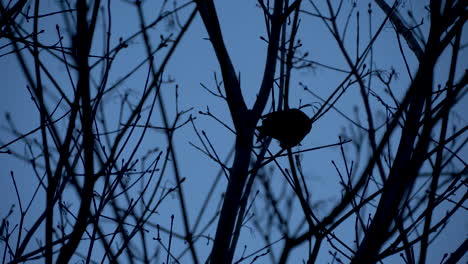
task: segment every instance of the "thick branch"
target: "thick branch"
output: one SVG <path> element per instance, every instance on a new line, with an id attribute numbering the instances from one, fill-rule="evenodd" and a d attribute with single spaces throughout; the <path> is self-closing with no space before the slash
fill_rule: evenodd
<path id="1" fill-rule="evenodd" d="M 391 7 L 383 0 L 374 0 L 377 4 L 386 14 L 390 19 L 395 26 L 398 33 L 402 35 L 410 48 L 414 53 L 419 60 L 421 60 L 423 53 L 423 47 L 420 46 L 412 31 L 408 27 L 403 19 L 400 15 L 398 11 Z"/>
<path id="2" fill-rule="evenodd" d="M 202 19 L 204 23 L 219 63 L 223 77 L 227 100 L 235 128 L 238 132 L 243 127 L 244 117 L 247 112 L 247 108 L 241 90 L 239 80 L 237 79 L 236 72 L 233 65 L 225 45 L 221 31 L 220 25 L 214 5 L 213 0 L 197 0 L 197 5 Z"/>

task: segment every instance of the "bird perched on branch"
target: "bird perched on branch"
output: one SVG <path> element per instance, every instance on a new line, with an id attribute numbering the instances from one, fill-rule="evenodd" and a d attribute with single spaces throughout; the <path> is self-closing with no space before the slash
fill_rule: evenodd
<path id="1" fill-rule="evenodd" d="M 259 141 L 268 136 L 278 140 L 282 148 L 289 148 L 298 145 L 306 135 L 310 132 L 312 123 L 308 116 L 305 113 L 298 109 L 290 109 L 286 110 L 283 110 L 270 113 L 262 117 L 262 126 L 257 128 L 260 133 L 258 139 Z"/>

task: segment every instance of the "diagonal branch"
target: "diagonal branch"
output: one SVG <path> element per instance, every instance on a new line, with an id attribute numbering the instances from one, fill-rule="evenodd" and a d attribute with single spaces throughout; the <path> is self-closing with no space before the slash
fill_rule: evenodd
<path id="1" fill-rule="evenodd" d="M 403 19 L 400 14 L 396 9 L 391 7 L 383 0 L 375 0 L 378 6 L 384 11 L 396 28 L 396 31 L 403 36 L 411 50 L 412 50 L 418 59 L 421 60 L 423 53 L 423 48 L 418 42 L 411 30 L 407 25 Z"/>
<path id="2" fill-rule="evenodd" d="M 238 132 L 242 127 L 243 119 L 248 110 L 241 92 L 240 84 L 237 78 L 235 70 L 225 45 L 215 7 L 212 0 L 197 0 L 196 2 L 202 19 L 204 23 L 219 63 L 224 81 L 224 85 L 226 92 L 227 100 L 235 128 Z"/>

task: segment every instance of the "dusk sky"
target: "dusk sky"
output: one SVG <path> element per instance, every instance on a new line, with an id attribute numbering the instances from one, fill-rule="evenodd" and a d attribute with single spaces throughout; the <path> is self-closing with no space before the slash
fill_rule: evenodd
<path id="1" fill-rule="evenodd" d="M 203 86 L 216 91 L 215 75 L 222 81 L 219 65 L 201 18 L 198 13 L 165 69 L 160 92 L 164 98 L 170 122 L 174 121 L 176 110 L 188 112 L 181 116 L 178 124 L 184 123 L 192 116 L 199 132 L 205 131 L 217 154 L 227 165 L 231 165 L 235 135 L 212 117 L 199 113 L 209 111 L 229 127 L 233 126 L 226 101 L 209 93 Z M 241 0 L 233 1 L 221 0 L 215 2 L 225 43 L 241 82 L 242 93 L 249 108 L 253 106 L 262 80 L 267 50 L 265 20 L 257 1 Z M 6 54 L 12 49 L 2 48 L 0 52 L 0 126 L 0 146 L 18 138 L 11 130 L 6 116 L 8 112 L 18 133 L 27 133 L 39 126 L 39 113 L 27 89 L 28 82 L 14 54 Z M 181 177 L 185 178 L 183 189 L 188 210 L 189 223 L 194 224 L 213 183 L 220 172 L 220 165 L 193 146 L 202 146 L 191 123 L 189 122 L 175 131 L 173 140 Z M 300 155 L 302 168 L 311 196 L 311 206 L 319 218 L 326 216 L 343 194 L 340 178 L 332 162 L 344 170 L 342 155 L 338 146 L 306 152 Z M 311 131 L 294 150 L 301 150 L 340 142 L 338 138 L 351 139 L 351 129 L 360 130 L 342 115 L 364 126 L 367 122 L 358 86 L 350 86 L 345 95 L 320 119 L 313 123 Z M 348 74 L 313 64 L 313 66 L 294 70 L 290 81 L 291 93 L 289 104 L 292 109 L 308 104 L 314 106 L 301 109 L 310 117 L 323 102 L 304 90 L 304 86 L 322 98 L 327 98 Z M 9 172 L 13 172 L 23 205 L 28 204 L 39 183 L 30 164 L 15 155 L 0 154 L 0 218 L 5 217 L 13 204 L 17 204 L 10 219 L 10 227 L 20 220 L 17 198 Z M 303 13 L 301 19 L 298 34 L 301 45 L 296 55 L 306 55 L 308 60 L 349 72 L 347 64 L 335 41 L 320 18 Z M 357 5 L 347 28 L 345 44 L 354 58 L 358 49 L 361 53 L 369 41 L 369 30 L 375 33 L 386 16 L 373 2 L 371 23 L 368 15 L 369 1 L 349 1 L 345 0 L 337 22 L 342 32 L 353 2 Z M 127 120 L 131 106 L 143 95 L 149 68 L 146 63 L 129 78 L 103 97 L 103 113 L 109 124 L 108 131 L 118 130 L 120 114 Z M 391 84 L 398 99 L 403 97 L 411 81 L 402 58 L 395 31 L 388 21 L 373 48 L 372 68 L 390 72 L 393 68 L 399 77 Z M 466 210 L 461 209 L 452 219 L 428 252 L 428 263 L 440 263 L 445 253 L 450 253 L 466 239 L 468 226 Z M 111 0 L 112 22 L 110 47 L 117 46 L 120 38 L 126 39 L 140 29 L 138 14 L 133 1 Z M 112 63 L 107 85 L 111 87 L 148 57 L 142 36 L 138 36 L 126 43 L 128 47 L 121 50 Z M 139 161 L 135 169 L 144 169 L 162 150 L 162 157 L 166 155 L 167 144 L 166 135 L 159 129 L 148 129 L 135 156 Z M 178 199 L 174 191 L 161 204 L 150 221 L 168 229 L 174 214 L 174 232 L 184 234 Z M 38 38 L 44 45 L 55 45 L 59 41 L 55 25 L 59 25 L 64 45 L 69 47 L 71 42 L 68 25 L 63 19 L 66 14 L 40 18 L 39 29 L 44 30 Z M 196 5 L 190 3 L 178 13 L 149 30 L 152 43 L 160 43 L 160 35 L 175 37 Z M 214 238 L 217 220 L 202 232 L 220 206 L 219 201 L 228 181 L 223 173 L 213 193 L 213 199 L 195 232 Z M 242 230 L 234 260 L 261 249 L 265 243 L 250 221 Z M 67 95 L 73 95 L 73 89 L 64 65 L 48 52 L 43 51 L 40 56 Z M 381 82 L 374 78 L 370 87 L 380 96 L 371 96 L 370 100 L 376 124 L 384 124 L 386 115 L 380 100 L 392 103 Z M 353 169 L 361 172 L 371 154 L 368 139 L 364 138 L 362 151 L 357 156 L 354 143 L 345 144 L 344 149 L 348 159 L 356 163 Z M 43 76 L 49 112 L 57 107 L 54 117 L 62 116 L 68 109 L 49 80 Z M 263 172 L 270 180 L 270 187 L 279 194 L 284 188 L 290 188 L 273 163 L 266 166 Z M 341 224 L 333 233 L 355 250 L 354 221 L 348 220 Z M 429 17 L 421 1 L 411 0 L 405 2 L 400 9 L 405 16 L 410 9 L 417 18 L 429 22 Z M 451 54 L 443 54 L 438 61 L 434 83 L 444 85 Z M 105 48 L 102 15 L 94 37 L 92 54 L 102 55 Z M 181 263 L 192 263 L 183 240 L 173 238 L 172 250 Z M 468 99 L 464 96 L 454 109 L 455 122 L 460 128 L 467 125 L 466 111 Z M 151 23 L 159 13 L 162 1 L 144 1 L 143 6 L 146 23 Z M 297 198 L 292 216 L 289 221 L 292 230 L 307 230 Z M 42 188 L 36 196 L 29 214 L 40 214 L 45 208 L 45 192 Z M 202 237 L 196 244 L 201 263 L 205 261 L 213 245 Z M 259 191 L 255 207 L 256 213 L 261 213 L 265 194 L 260 184 L 254 185 L 250 200 Z M 288 263 L 300 263 L 308 256 L 305 244 L 292 252 Z M 40 3 L 40 13 L 49 13 L 62 9 L 56 0 L 45 0 Z M 403 39 L 403 48 L 408 60 L 410 70 L 414 75 L 418 65 L 416 58 Z M 332 263 L 331 246 L 323 244 L 317 263 Z M 73 210 L 77 210 L 78 203 L 76 190 L 68 188 L 64 198 Z M 461 52 L 457 77 L 461 76 L 468 66 L 468 55 L 466 46 Z M 16 153 L 27 156 L 31 155 L 24 142 L 20 141 L 7 147 Z M 161 188 L 173 188 L 175 184 L 172 167 L 163 176 Z M 149 124 L 158 128 L 163 126 L 159 109 L 156 105 Z M 93 69 L 91 84 L 96 85 L 102 73 L 102 65 Z M 359 47 L 356 47 L 356 10 L 360 13 Z M 128 96 L 127 112 L 120 113 L 121 101 L 126 92 Z M 399 255 L 386 258 L 384 264 L 403 263 Z M 156 69 L 169 48 L 155 54 Z M 148 239 L 158 236 L 155 227 L 147 224 Z M 438 210 L 435 218 L 439 219 L 452 205 L 448 203 Z M 142 112 L 140 123 L 145 122 L 150 109 L 147 103 Z M 279 143 L 273 139 L 270 149 L 273 154 L 280 150 Z M 137 198 L 141 186 L 140 182 L 128 194 Z M 466 162 L 468 150 L 465 146 L 458 155 Z M 427 38 L 428 23 L 424 22 L 419 28 Z M 28 67 L 32 70 L 34 66 L 32 58 L 26 50 Z M 131 155 L 131 148 L 123 152 L 120 163 Z M 40 132 L 29 135 L 28 140 L 40 140 Z M 386 126 L 378 126 L 377 139 L 383 135 Z M 466 186 L 453 196 L 455 200 L 465 194 Z M 271 263 L 268 257 L 258 258 L 255 263 Z M 303 1 L 304 10 L 314 11 L 308 1 Z M 98 249 L 94 252 L 97 262 L 101 262 L 102 254 Z M 314 1 L 323 12 L 327 10 L 322 1 Z M 287 157 L 280 157 L 278 162 L 287 168 Z M 270 234 L 273 241 L 281 238 L 281 232 Z M 25 29 L 32 30 L 31 20 L 23 22 Z M 461 43 L 467 44 L 466 24 Z M 86 255 L 87 246 L 80 246 L 77 250 Z M 417 181 L 416 186 L 427 184 L 427 178 Z M 137 144 L 138 136 L 129 140 L 129 145 Z M 167 2 L 166 10 L 173 10 L 173 2 Z M 25 229 L 35 220 L 26 218 Z M 279 250 L 284 246 L 279 242 L 272 247 Z M 0 47 L 10 42 L 0 38 Z M 263 114 L 272 111 L 270 102 Z M 177 6 L 181 6 L 188 1 L 175 1 Z M 4 251 L 5 243 L 0 242 L 0 252 Z M 79 261 L 80 257 L 76 254 L 71 263 Z M 35 237 L 41 240 L 42 228 Z M 364 214 L 374 213 L 370 206 Z M 153 150 L 147 161 L 142 158 Z M 9 0 L 1 0 L 3 6 L 8 5 Z M 167 242 L 168 234 L 161 234 L 162 238 Z M 89 58 L 90 65 L 99 59 Z M 429 171 L 429 166 L 423 166 L 422 171 Z M 463 168 L 463 162 L 458 162 L 456 166 Z M 340 257 L 345 264 L 349 262 L 346 258 Z M 156 168 L 162 169 L 162 161 Z M 178 88 L 177 105 L 175 94 Z M 40 154 L 37 146 L 34 153 Z M 468 261 L 466 255 L 462 264 Z"/>

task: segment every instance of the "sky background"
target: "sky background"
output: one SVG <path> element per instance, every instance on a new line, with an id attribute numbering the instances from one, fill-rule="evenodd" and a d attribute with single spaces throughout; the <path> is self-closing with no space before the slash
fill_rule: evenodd
<path id="1" fill-rule="evenodd" d="M 231 126 L 230 116 L 225 102 L 211 95 L 199 84 L 215 89 L 214 73 L 221 79 L 219 67 L 202 21 L 198 14 L 176 51 L 165 72 L 164 78 L 172 78 L 174 82 L 163 85 L 161 91 L 166 101 L 170 118 L 174 117 L 174 96 L 176 84 L 180 88 L 179 109 L 190 109 L 198 128 L 205 131 L 222 159 L 226 158 L 234 145 L 234 135 L 213 119 L 198 113 L 209 108 L 211 112 Z M 265 37 L 265 27 L 261 9 L 256 6 L 256 1 L 242 0 L 235 1 L 219 0 L 216 5 L 225 43 L 235 67 L 241 76 L 241 87 L 248 106 L 252 107 L 262 79 L 267 44 L 259 37 Z M 8 142 L 16 137 L 5 129 L 7 121 L 4 113 L 9 112 L 18 131 L 25 132 L 38 127 L 38 114 L 26 88 L 27 83 L 14 55 L 0 56 L 0 126 L 0 143 Z M 192 146 L 200 144 L 190 124 L 176 131 L 174 140 L 182 177 L 186 178 L 184 190 L 189 211 L 189 220 L 193 223 L 203 203 L 210 186 L 219 170 L 219 166 Z M 303 167 L 317 213 L 323 216 L 341 196 L 339 178 L 331 162 L 333 159 L 342 167 L 339 148 L 330 148 L 322 150 L 309 152 L 301 157 Z M 298 34 L 303 46 L 298 52 L 309 53 L 308 59 L 339 68 L 347 69 L 345 61 L 336 44 L 319 18 L 303 15 Z M 292 95 L 289 103 L 292 108 L 308 103 L 313 104 L 320 102 L 301 88 L 299 81 L 324 99 L 344 79 L 345 74 L 319 67 L 304 69 L 293 72 L 291 83 Z M 10 175 L 13 170 L 22 199 L 28 202 L 37 183 L 28 164 L 10 155 L 0 154 L 0 217 L 4 217 L 12 204 L 17 202 Z M 374 46 L 374 68 L 389 70 L 393 68 L 400 74 L 393 86 L 397 97 L 401 98 L 408 86 L 409 79 L 403 63 L 392 27 L 388 23 Z M 345 135 L 351 124 L 335 111 L 329 111 L 326 116 L 313 124 L 312 132 L 306 137 L 299 148 L 304 149 L 338 142 L 338 135 Z M 466 238 L 468 227 L 466 213 L 462 211 L 453 217 L 452 222 L 429 252 L 429 263 L 439 263 L 445 253 L 451 252 Z M 121 37 L 125 39 L 139 28 L 136 9 L 125 1 L 112 0 L 112 27 L 111 46 L 115 46 Z M 145 65 L 115 91 L 106 96 L 106 117 L 115 127 L 120 99 L 125 91 L 130 91 L 130 101 L 136 102 L 144 87 L 148 67 Z M 129 47 L 123 50 L 114 61 L 109 80 L 110 86 L 147 57 L 142 37 L 138 37 L 128 43 Z M 358 89 L 354 85 L 336 105 L 338 109 L 354 119 L 366 122 Z M 170 215 L 175 214 L 174 228 L 181 232 L 183 228 L 176 196 L 171 196 L 160 207 L 154 221 L 165 227 L 170 226 Z M 70 40 L 66 33 L 67 29 L 60 16 L 52 16 L 41 20 L 40 28 L 46 30 L 39 38 L 44 43 L 52 45 L 58 41 L 55 25 L 59 23 L 65 42 Z M 244 228 L 235 256 L 240 257 L 243 247 L 247 244 L 247 254 L 263 246 L 262 238 L 250 228 Z M 154 148 L 165 148 L 166 143 L 164 134 L 159 131 L 150 130 L 140 150 L 140 156 Z M 360 50 L 368 43 L 368 1 L 357 1 L 356 8 L 361 14 Z M 71 87 L 64 68 L 49 55 L 44 54 L 51 71 L 55 73 L 62 87 Z M 429 19 L 421 1 L 405 1 L 403 10 L 412 10 L 416 17 Z M 354 245 L 352 233 L 354 222 L 347 221 L 335 231 L 350 245 Z M 144 8 L 147 23 L 159 12 L 159 1 L 145 1 Z M 349 51 L 355 51 L 356 19 L 353 15 L 347 34 Z M 163 22 L 161 27 L 149 31 L 153 42 L 159 41 L 159 34 L 169 34 L 172 29 L 169 22 Z M 280 190 L 286 183 L 277 170 L 270 175 L 273 189 Z M 373 5 L 372 31 L 376 30 L 384 18 L 377 6 Z M 459 124 L 466 125 L 465 109 L 468 105 L 466 98 L 454 109 L 459 113 Z M 41 2 L 41 11 L 45 13 L 58 10 L 57 1 L 45 0 Z M 382 108 L 373 97 L 372 104 L 378 125 L 384 121 L 384 112 L 378 112 Z M 446 53 L 440 60 L 437 73 L 445 77 L 449 58 Z M 102 54 L 102 31 L 97 30 L 93 52 Z M 413 74 L 417 68 L 416 60 L 403 41 L 406 54 Z M 323 245 L 318 263 L 324 263 L 331 260 L 328 246 Z M 212 245 L 204 242 L 197 245 L 202 259 L 206 258 Z M 305 256 L 305 248 L 298 248 L 290 259 L 291 264 Z M 225 190 L 226 180 L 224 176 L 214 194 L 218 199 Z M 194 6 L 188 6 L 179 15 L 180 21 L 185 21 Z M 152 118 L 150 124 L 157 126 L 163 126 L 158 112 Z M 17 143 L 11 148 L 20 153 L 27 153 L 23 143 Z M 298 226 L 301 214 L 300 209 L 291 220 L 292 226 Z M 164 177 L 168 187 L 175 185 L 170 172 Z M 383 94 L 383 86 L 374 79 L 374 90 Z M 175 251 L 181 251 L 185 246 L 181 241 L 174 241 Z M 38 213 L 44 197 L 42 192 L 36 199 Z M 351 159 L 356 160 L 351 145 L 345 148 Z M 216 206 L 210 206 L 205 221 L 217 210 Z M 343 13 L 349 12 L 351 1 L 344 1 Z M 362 166 L 370 154 L 366 150 L 360 157 Z M 397 256 L 389 259 L 387 263 L 401 263 L 401 259 Z M 460 69 L 467 69 L 467 59 L 460 60 Z M 279 149 L 277 142 L 272 142 L 273 153 Z M 269 263 L 269 258 L 262 258 L 255 263 Z M 215 225 L 206 232 L 214 237 Z M 313 114 L 312 108 L 304 108 L 308 116 Z M 18 219 L 18 212 L 16 208 L 12 219 Z M 424 33 L 427 28 L 427 23 L 420 26 Z M 466 147 L 461 156 L 467 158 Z M 54 102 L 56 97 L 50 96 L 49 102 Z M 462 58 L 468 58 L 465 48 Z M 73 195 L 71 191 L 69 201 L 73 203 Z M 435 79 L 437 85 L 445 80 Z M 464 33 L 462 44 L 468 39 Z M 6 44 L 5 40 L 0 40 L 0 46 Z M 0 243 L 0 251 L 3 251 L 4 243 Z M 157 63 L 163 56 L 156 56 Z M 188 261 L 188 253 L 182 260 Z M 344 20 L 337 23 L 343 27 Z M 188 119 L 187 115 L 182 117 L 182 121 Z M 40 138 L 38 134 L 30 138 Z M 280 160 L 283 165 L 287 160 Z M 31 27 L 31 22 L 25 27 Z"/>

